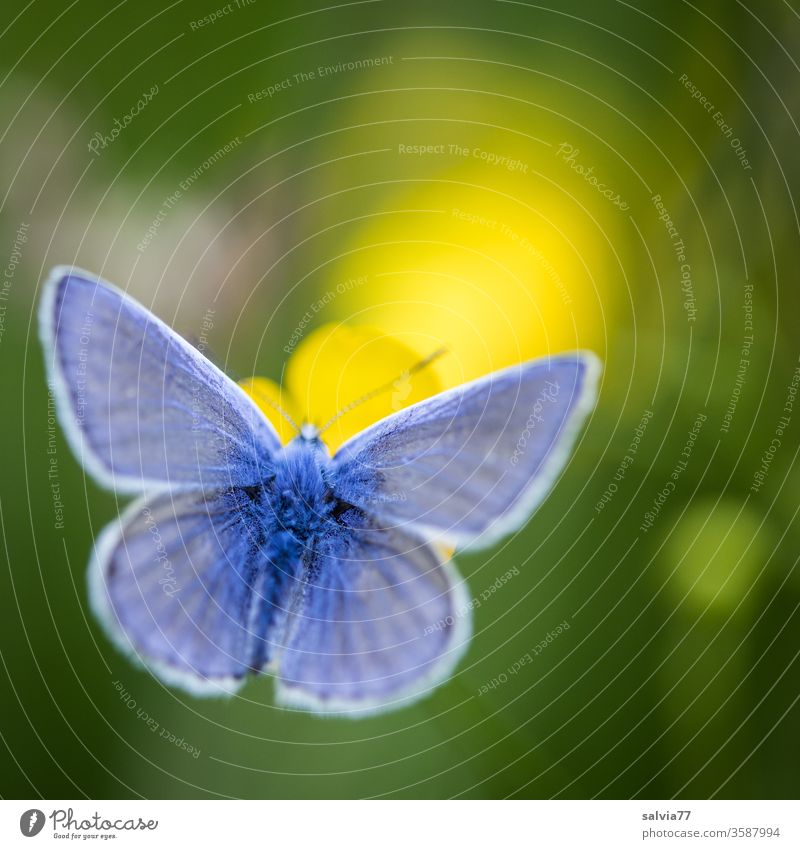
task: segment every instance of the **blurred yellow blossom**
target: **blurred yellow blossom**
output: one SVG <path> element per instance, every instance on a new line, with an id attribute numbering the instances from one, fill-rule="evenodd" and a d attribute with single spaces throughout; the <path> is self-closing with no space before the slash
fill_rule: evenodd
<path id="1" fill-rule="evenodd" d="M 410 210 L 399 229 L 394 216 L 379 216 L 359 233 L 356 242 L 345 251 L 335 275 L 365 274 L 369 281 L 333 307 L 340 318 L 378 325 L 417 348 L 423 339 L 430 350 L 443 345 L 453 354 L 442 363 L 442 378 L 449 387 L 524 360 L 579 348 L 591 348 L 602 355 L 605 350 L 605 314 L 608 310 L 608 281 L 601 275 L 605 293 L 598 291 L 594 272 L 602 267 L 597 230 L 577 225 L 571 200 L 539 186 L 536 209 L 512 196 L 470 184 L 477 176 L 468 173 L 410 188 L 407 195 L 395 198 L 392 206 Z"/>
<path id="2" fill-rule="evenodd" d="M 327 429 L 322 439 L 333 453 L 344 441 L 385 416 L 437 393 L 442 388 L 437 361 L 416 372 L 412 368 L 434 350 L 423 352 L 378 328 L 331 323 L 320 327 L 301 342 L 288 361 L 282 386 L 267 378 L 254 377 L 241 381 L 241 385 L 275 427 L 282 441 L 287 443 L 295 434 L 293 428 L 275 407 L 280 406 L 298 425 L 308 422 L 322 428 L 344 409 L 354 405 Z M 386 391 L 361 402 L 364 396 L 385 385 Z"/>

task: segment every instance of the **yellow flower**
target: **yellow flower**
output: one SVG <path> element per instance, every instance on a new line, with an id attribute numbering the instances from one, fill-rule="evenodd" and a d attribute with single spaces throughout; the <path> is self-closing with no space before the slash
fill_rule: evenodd
<path id="1" fill-rule="evenodd" d="M 323 325 L 301 342 L 288 361 L 282 386 L 267 378 L 253 377 L 239 383 L 275 427 L 282 441 L 287 442 L 297 433 L 275 407 L 281 407 L 297 424 L 310 423 L 321 428 L 336 418 L 321 437 L 332 453 L 346 440 L 381 418 L 435 394 L 443 388 L 437 360 L 416 371 L 413 367 L 434 353 L 433 347 L 423 352 L 375 327 L 334 324 Z M 382 387 L 386 390 L 365 400 L 373 391 Z"/>
<path id="2" fill-rule="evenodd" d="M 526 360 L 587 347 L 604 357 L 608 331 L 617 322 L 617 311 L 627 305 L 620 267 L 625 265 L 626 216 L 554 154 L 559 148 L 532 144 L 530 139 L 497 134 L 488 123 L 485 134 L 472 129 L 467 156 L 448 153 L 438 155 L 391 158 L 401 179 L 387 179 L 383 157 L 378 165 L 360 164 L 358 202 L 363 216 L 342 231 L 340 244 L 320 283 L 319 295 L 334 281 L 365 280 L 332 300 L 326 318 L 379 326 L 400 340 L 426 338 L 431 350 L 443 344 L 450 354 L 441 361 L 440 375 L 450 387 Z M 479 157 L 489 151 L 529 167 L 526 172 L 493 165 Z M 404 140 L 436 141 L 422 122 L 404 129 Z M 584 161 L 595 164 L 597 155 L 587 148 Z M 385 146 L 376 138 L 374 147 Z"/>

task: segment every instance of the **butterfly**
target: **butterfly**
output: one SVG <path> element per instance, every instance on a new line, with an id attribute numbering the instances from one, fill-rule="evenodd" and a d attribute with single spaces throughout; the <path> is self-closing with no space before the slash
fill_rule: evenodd
<path id="1" fill-rule="evenodd" d="M 401 409 L 350 438 L 331 456 L 316 425 L 305 423 L 287 444 L 243 389 L 150 311 L 109 283 L 74 267 L 57 267 L 44 285 L 39 316 L 48 376 L 65 436 L 87 472 L 100 484 L 136 499 L 95 540 L 88 576 L 90 604 L 112 641 L 163 681 L 198 695 L 232 694 L 253 673 L 273 673 L 277 704 L 317 712 L 364 716 L 418 700 L 451 675 L 470 642 L 472 605 L 465 585 L 450 558 L 453 549 L 485 547 L 522 526 L 564 467 L 577 433 L 595 399 L 600 364 L 591 352 L 569 353 L 513 366 Z"/>

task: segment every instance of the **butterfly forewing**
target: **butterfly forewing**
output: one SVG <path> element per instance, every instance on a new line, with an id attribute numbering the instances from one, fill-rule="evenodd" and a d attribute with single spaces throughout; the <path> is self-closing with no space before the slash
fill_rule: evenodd
<path id="1" fill-rule="evenodd" d="M 384 518 L 462 546 L 486 544 L 519 526 L 542 499 L 565 464 L 575 435 L 594 399 L 598 367 L 594 355 L 578 353 L 515 366 L 421 402 L 374 425 L 345 444 L 335 456 L 333 477 L 336 495 Z"/>
<path id="2" fill-rule="evenodd" d="M 140 492 L 149 487 L 173 486 L 210 488 L 256 484 L 269 472 L 270 455 L 281 447 L 273 428 L 239 387 L 170 328 L 122 292 L 82 271 L 56 268 L 46 285 L 39 317 L 48 369 L 58 405 L 61 421 L 76 453 L 98 481 L 122 492 Z"/>

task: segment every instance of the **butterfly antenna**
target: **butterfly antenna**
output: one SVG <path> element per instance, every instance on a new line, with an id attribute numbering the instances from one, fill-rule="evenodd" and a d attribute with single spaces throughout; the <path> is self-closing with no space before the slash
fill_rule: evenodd
<path id="1" fill-rule="evenodd" d="M 269 406 L 281 415 L 294 430 L 296 435 L 300 434 L 301 430 L 289 413 L 285 410 L 276 402 L 258 390 L 251 387 L 247 390 L 258 397 L 259 401 Z"/>
<path id="2" fill-rule="evenodd" d="M 441 347 L 412 366 L 393 379 L 351 402 L 341 409 L 318 430 L 319 436 L 347 413 L 366 402 L 393 388 L 398 380 L 405 379 L 418 372 L 443 355 L 448 352 L 445 347 Z"/>

